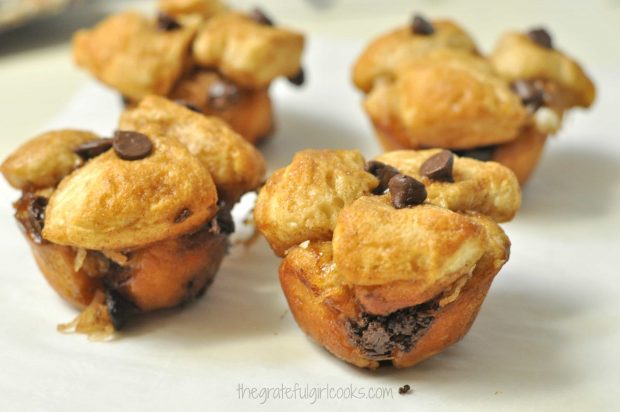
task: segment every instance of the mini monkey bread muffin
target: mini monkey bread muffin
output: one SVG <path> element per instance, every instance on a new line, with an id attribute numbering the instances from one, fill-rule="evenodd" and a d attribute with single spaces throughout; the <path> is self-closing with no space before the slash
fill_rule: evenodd
<path id="1" fill-rule="evenodd" d="M 483 160 L 494 160 L 512 168 L 522 185 L 528 180 L 538 162 L 548 135 L 555 133 L 560 129 L 564 112 L 574 107 L 590 107 L 596 97 L 594 85 L 580 65 L 563 52 L 554 47 L 550 34 L 545 29 L 534 29 L 526 33 L 511 32 L 503 36 L 492 53 L 485 57 L 479 53 L 472 38 L 453 22 L 440 20 L 430 22 L 417 14 L 411 24 L 379 37 L 364 50 L 353 67 L 353 82 L 365 95 L 363 106 L 371 120 L 380 141 L 386 150 L 437 148 L 449 149 L 460 155 Z"/>
<path id="2" fill-rule="evenodd" d="M 37 264 L 49 283 L 61 297 L 82 311 L 75 321 L 60 328 L 104 337 L 123 327 L 127 320 L 138 314 L 183 305 L 202 295 L 213 279 L 228 248 L 228 236 L 235 230 L 230 211 L 241 195 L 258 187 L 265 172 L 265 162 L 258 151 L 219 119 L 207 117 L 160 97 L 148 96 L 135 108 L 124 114 L 113 138 L 102 138 L 92 133 L 74 130 L 62 130 L 45 133 L 27 142 L 5 160 L 0 169 L 11 186 L 22 191 L 22 196 L 15 204 L 16 218 L 32 250 Z"/>
<path id="3" fill-rule="evenodd" d="M 88 71 L 103 83 L 120 92 L 129 108 L 148 95 L 159 95 L 184 102 L 198 112 L 222 118 L 237 132 L 253 144 L 273 133 L 273 110 L 268 88 L 277 77 L 286 77 L 295 85 L 303 84 L 304 74 L 300 63 L 305 40 L 302 34 L 277 26 L 259 9 L 247 14 L 233 11 L 218 0 L 160 0 L 159 5 L 160 12 L 157 18 L 150 18 L 133 11 L 124 12 L 108 17 L 91 29 L 78 31 L 73 38 L 73 54 L 76 64 Z"/>
<path id="4" fill-rule="evenodd" d="M 510 241 L 497 223 L 511 220 L 520 205 L 520 189 L 515 175 L 503 165 L 456 156 L 447 150 L 432 149 L 417 151 L 392 151 L 367 163 L 358 151 L 306 150 L 295 155 L 290 165 L 275 172 L 260 191 L 255 210 L 256 225 L 277 255 L 283 258 L 279 273 L 282 287 L 296 321 L 305 332 L 336 356 L 359 367 L 375 368 L 385 361 L 397 367 L 409 367 L 441 351 L 462 338 L 470 328 L 494 277 L 509 258 Z"/>

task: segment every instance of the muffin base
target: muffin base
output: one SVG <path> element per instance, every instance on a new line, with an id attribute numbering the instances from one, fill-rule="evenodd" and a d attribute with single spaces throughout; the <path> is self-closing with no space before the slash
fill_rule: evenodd
<path id="1" fill-rule="evenodd" d="M 352 287 L 329 282 L 338 278 L 330 272 L 334 270 L 330 242 L 322 242 L 292 249 L 283 261 L 279 273 L 281 285 L 295 319 L 301 328 L 316 341 L 337 357 L 356 366 L 373 369 L 387 362 L 398 368 L 410 367 L 456 343 L 468 332 L 475 319 L 492 282 L 502 265 L 497 263 L 497 256 L 485 255 L 478 263 L 472 274 L 455 299 L 443 304 L 441 295 L 415 307 L 404 308 L 422 320 L 422 325 L 413 329 L 413 336 L 404 338 L 413 340 L 407 345 L 393 344 L 388 354 L 371 353 L 351 336 L 351 324 L 359 324 L 361 319 L 369 315 L 356 299 Z M 403 336 L 393 336 L 395 342 L 402 341 Z"/>
<path id="2" fill-rule="evenodd" d="M 33 230 L 26 206 L 33 196 L 25 194 L 16 204 L 16 218 L 30 246 L 38 266 L 48 282 L 61 297 L 78 309 L 87 310 L 98 296 L 105 295 L 106 316 L 117 331 L 132 317 L 142 313 L 185 305 L 203 294 L 212 282 L 229 247 L 228 237 L 230 227 L 223 222 L 229 217 L 229 210 L 222 207 L 220 215 L 193 232 L 135 249 L 124 251 L 92 251 L 55 244 L 42 239 Z"/>

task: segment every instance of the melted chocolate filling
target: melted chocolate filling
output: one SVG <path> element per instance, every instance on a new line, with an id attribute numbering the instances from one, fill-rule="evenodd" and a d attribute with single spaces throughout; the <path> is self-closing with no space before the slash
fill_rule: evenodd
<path id="1" fill-rule="evenodd" d="M 140 312 L 139 308 L 132 302 L 124 297 L 118 290 L 108 289 L 106 292 L 106 304 L 110 318 L 115 330 L 120 330 L 125 326 L 129 319 Z"/>
<path id="2" fill-rule="evenodd" d="M 438 307 L 438 303 L 434 300 L 422 304 L 401 309 L 385 316 L 374 315 L 364 312 L 356 319 L 351 319 L 346 323 L 351 343 L 362 349 L 364 355 L 370 359 L 380 360 L 390 356 L 394 349 L 404 352 L 410 352 L 415 346 L 417 342 L 427 331 L 435 319 L 434 315 Z"/>

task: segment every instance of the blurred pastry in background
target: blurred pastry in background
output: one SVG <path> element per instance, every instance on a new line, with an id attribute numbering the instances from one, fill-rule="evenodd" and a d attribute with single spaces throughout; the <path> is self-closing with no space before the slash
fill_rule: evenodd
<path id="1" fill-rule="evenodd" d="M 88 131 L 64 130 L 45 133 L 27 142 L 4 161 L 0 168 L 8 182 L 23 194 L 15 204 L 15 216 L 31 248 L 37 264 L 49 283 L 62 298 L 82 311 L 71 324 L 59 326 L 60 330 L 84 333 L 96 338 L 105 338 L 122 328 L 128 320 L 142 313 L 182 306 L 201 296 L 212 282 L 229 245 L 228 237 L 235 230 L 230 211 L 243 193 L 257 188 L 265 171 L 264 160 L 257 150 L 219 119 L 204 116 L 160 97 L 148 96 L 131 112 L 125 113 L 113 138 L 102 138 Z"/>
<path id="2" fill-rule="evenodd" d="M 103 83 L 120 92 L 129 108 L 148 95 L 159 95 L 186 103 L 196 110 L 208 115 L 220 117 L 247 140 L 255 144 L 274 132 L 273 108 L 269 94 L 269 86 L 278 77 L 288 78 L 294 85 L 301 85 L 304 80 L 301 58 L 304 46 L 304 36 L 297 32 L 277 26 L 258 8 L 247 14 L 233 11 L 219 1 L 207 0 L 162 0 L 159 4 L 160 11 L 156 19 L 130 11 L 108 17 L 92 29 L 77 31 L 73 41 L 73 53 L 76 64 L 90 72 Z"/>
<path id="3" fill-rule="evenodd" d="M 457 156 L 446 150 L 433 149 L 418 151 L 407 150 L 388 152 L 367 164 L 358 151 L 308 150 L 297 153 L 290 164 L 274 173 L 260 191 L 255 210 L 256 225 L 277 255 L 283 258 L 279 273 L 282 287 L 296 321 L 303 330 L 334 355 L 359 367 L 377 368 L 382 362 L 406 368 L 436 354 L 461 339 L 472 325 L 493 279 L 509 257 L 510 242 L 498 224 L 512 219 L 521 203 L 518 180 L 509 169 L 495 162 L 484 162 Z"/>
<path id="4" fill-rule="evenodd" d="M 560 130 L 564 112 L 574 107 L 588 108 L 594 101 L 595 89 L 591 80 L 576 62 L 553 46 L 550 34 L 543 29 L 535 29 L 527 33 L 509 33 L 502 38 L 490 57 L 481 56 L 471 38 L 455 24 L 442 21 L 429 21 L 418 15 L 409 26 L 380 37 L 367 48 L 358 59 L 353 68 L 353 83 L 366 94 L 363 106 L 373 124 L 380 141 L 386 150 L 437 148 L 449 149 L 462 156 L 498 161 L 514 171 L 522 185 L 527 181 L 539 161 L 547 136 Z"/>

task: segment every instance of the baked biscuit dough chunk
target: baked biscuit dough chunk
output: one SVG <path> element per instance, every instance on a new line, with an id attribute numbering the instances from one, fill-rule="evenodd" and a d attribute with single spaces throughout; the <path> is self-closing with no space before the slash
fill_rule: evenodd
<path id="1" fill-rule="evenodd" d="M 430 149 L 419 151 L 410 151 L 406 150 L 387 152 L 377 157 L 377 160 L 394 167 L 402 172 L 423 182 L 428 193 L 428 201 L 444 208 L 459 212 L 474 211 L 485 215 L 498 222 L 506 222 L 511 220 L 520 206 L 521 199 L 519 186 L 511 170 L 495 162 L 481 162 L 471 158 L 454 156 L 453 173 L 454 182 L 449 183 L 432 180 L 420 173 L 420 168 L 424 162 L 441 151 L 441 149 Z"/>
<path id="2" fill-rule="evenodd" d="M 509 81 L 524 80 L 546 80 L 554 82 L 561 86 L 568 94 L 565 98 L 570 106 L 590 107 L 594 101 L 596 92 L 594 84 L 579 64 L 569 56 L 561 51 L 553 48 L 542 47 L 525 34 L 517 32 L 510 32 L 503 35 L 498 42 L 489 59 L 496 71 Z"/>
<path id="3" fill-rule="evenodd" d="M 214 217 L 217 210 L 217 191 L 210 174 L 198 159 L 190 154 L 186 147 L 178 140 L 160 135 L 151 135 L 154 145 L 152 154 L 143 160 L 127 161 L 120 158 L 111 150 L 92 160 L 63 180 L 50 198 L 46 213 L 43 237 L 53 243 L 96 250 L 106 249 L 115 250 L 129 249 L 186 233 Z M 183 210 L 188 210 L 191 215 L 180 223 L 177 218 Z"/>
<path id="4" fill-rule="evenodd" d="M 0 169 L 9 183 L 14 187 L 21 190 L 30 189 L 43 189 L 55 186 L 66 175 L 83 164 L 83 159 L 75 153 L 73 149 L 80 144 L 97 139 L 96 135 L 87 131 L 73 130 L 60 130 L 44 133 L 28 141 L 6 159 L 1 165 Z"/>
<path id="5" fill-rule="evenodd" d="M 377 179 L 364 171 L 364 159 L 358 151 L 304 150 L 295 155 L 290 165 L 275 172 L 260 191 L 255 211 L 256 226 L 269 240 L 271 247 L 278 256 L 283 256 L 287 249 L 306 240 L 327 240 L 331 239 L 339 212 L 362 195 L 370 193 L 378 184 Z"/>
<path id="6" fill-rule="evenodd" d="M 477 54 L 477 49 L 473 39 L 460 27 L 455 23 L 449 20 L 438 20 L 433 22 L 435 32 L 429 35 L 413 33 L 411 26 L 403 27 L 381 36 L 371 42 L 358 58 L 353 68 L 353 83 L 361 90 L 366 93 L 370 92 L 372 88 L 378 81 L 393 80 L 396 76 L 396 71 L 400 66 L 412 63 L 435 50 L 444 48 L 462 51 L 468 53 Z"/>
<path id="7" fill-rule="evenodd" d="M 206 22 L 199 32 L 193 45 L 193 56 L 196 62 L 201 66 L 217 68 L 222 74 L 243 87 L 254 89 L 266 88 L 277 76 L 294 77 L 301 70 L 300 59 L 304 44 L 304 38 L 302 34 L 289 30 L 259 23 L 244 14 L 231 12 L 216 16 Z"/>
<path id="8" fill-rule="evenodd" d="M 120 130 L 131 130 L 150 135 L 163 135 L 176 138 L 186 146 L 192 155 L 196 156 L 208 170 L 224 200 L 232 207 L 239 199 L 241 195 L 258 187 L 262 181 L 266 167 L 264 159 L 257 149 L 246 141 L 221 120 L 214 117 L 207 117 L 161 97 L 148 96 L 136 108 L 125 111 L 121 117 L 119 124 Z"/>
<path id="9" fill-rule="evenodd" d="M 382 360 L 399 367 L 407 367 L 435 354 L 464 337 L 473 322 L 494 277 L 508 259 L 510 242 L 496 221 L 511 219 L 520 203 L 520 193 L 517 180 L 509 170 L 499 164 L 458 158 L 436 150 L 390 152 L 368 165 L 366 174 L 378 179 L 365 190 L 350 191 L 344 206 L 325 208 L 320 227 L 328 229 L 317 235 L 316 226 L 307 224 L 306 207 L 315 215 L 323 199 L 333 195 L 333 185 L 325 185 L 323 177 L 341 166 L 337 162 L 316 160 L 347 153 L 355 154 L 357 164 L 363 160 L 354 152 L 306 151 L 289 166 L 277 172 L 269 179 L 259 195 L 255 212 L 257 226 L 277 254 L 285 256 L 280 269 L 280 281 L 292 312 L 301 328 L 336 356 L 359 367 L 377 368 Z M 409 197 L 404 205 L 398 201 L 408 189 L 417 191 Z M 291 177 L 292 170 L 300 176 L 316 176 L 304 179 Z M 352 188 L 353 173 L 345 180 Z M 425 187 L 423 198 L 414 196 Z M 296 203 L 297 197 L 304 194 L 305 198 Z M 411 185 L 399 185 L 404 181 Z"/>
<path id="10" fill-rule="evenodd" d="M 394 81 L 377 84 L 366 98 L 363 106 L 379 132 L 383 132 L 395 139 L 404 147 L 418 148 L 423 147 L 442 147 L 458 149 L 497 144 L 512 140 L 519 131 L 526 117 L 526 112 L 519 99 L 504 80 L 495 74 L 491 66 L 482 58 L 464 53 L 445 50 L 437 50 L 409 65 L 401 66 Z"/>
<path id="11" fill-rule="evenodd" d="M 109 17 L 90 30 L 81 30 L 76 33 L 73 40 L 73 56 L 77 65 L 85 68 L 101 81 L 131 99 L 138 100 L 150 94 L 166 95 L 184 71 L 188 62 L 190 46 L 195 34 L 195 27 L 182 26 L 177 29 L 166 31 L 157 29 L 155 21 L 130 11 Z"/>

